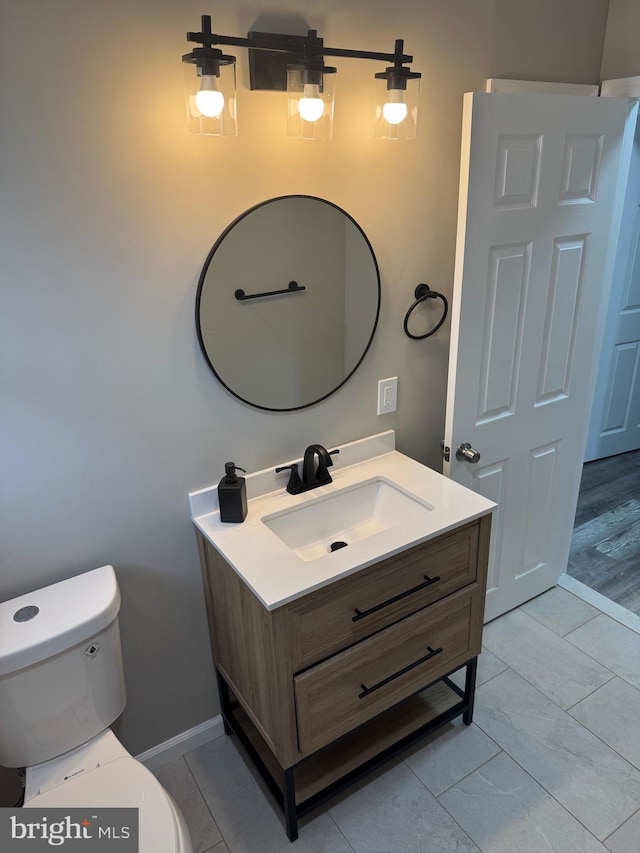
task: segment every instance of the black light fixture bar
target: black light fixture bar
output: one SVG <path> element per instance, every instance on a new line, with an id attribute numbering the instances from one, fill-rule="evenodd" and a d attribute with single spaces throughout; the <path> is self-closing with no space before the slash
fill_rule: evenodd
<path id="1" fill-rule="evenodd" d="M 403 40 L 396 40 L 394 53 L 329 47 L 324 45 L 322 37 L 318 37 L 316 30 L 309 30 L 305 36 L 251 31 L 246 39 L 211 32 L 211 15 L 202 15 L 202 30 L 198 32 L 186 32 L 187 41 L 210 48 L 216 45 L 247 48 L 249 52 L 251 84 L 250 89 L 286 90 L 286 63 L 319 60 L 323 57 L 335 57 L 364 59 L 393 63 L 397 67 L 413 62 L 413 56 L 403 53 Z M 258 57 L 253 51 L 267 52 L 272 55 Z"/>
<path id="2" fill-rule="evenodd" d="M 413 56 L 402 53 L 403 40 L 396 41 L 396 50 L 392 53 L 325 47 L 322 38 L 318 38 L 316 30 L 309 30 L 306 36 L 298 36 L 275 33 L 255 32 L 244 38 L 222 35 L 211 32 L 211 16 L 203 15 L 202 20 L 203 31 L 199 32 L 187 32 L 187 41 L 207 46 L 218 45 L 242 47 L 261 50 L 278 51 L 300 54 L 300 48 L 308 48 L 309 52 L 317 56 L 347 57 L 408 64 L 413 62 Z M 397 48 L 400 43 L 400 54 Z"/>
<path id="3" fill-rule="evenodd" d="M 409 64 L 413 62 L 413 55 L 402 54 L 403 44 L 403 40 L 396 40 L 396 45 L 400 44 L 400 52 L 387 53 L 368 51 L 332 48 L 323 48 L 323 55 L 328 56 L 369 59 L 379 61 L 384 61 L 405 64 Z"/>

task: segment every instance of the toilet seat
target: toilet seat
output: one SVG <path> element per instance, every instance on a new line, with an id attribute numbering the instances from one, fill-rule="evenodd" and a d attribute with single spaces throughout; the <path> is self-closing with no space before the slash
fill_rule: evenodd
<path id="1" fill-rule="evenodd" d="M 139 853 L 191 853 L 191 844 L 185 842 L 183 827 L 170 798 L 150 771 L 131 756 L 123 756 L 31 798 L 25 803 L 24 808 L 55 807 L 91 808 L 112 807 L 134 807 L 139 809 Z"/>

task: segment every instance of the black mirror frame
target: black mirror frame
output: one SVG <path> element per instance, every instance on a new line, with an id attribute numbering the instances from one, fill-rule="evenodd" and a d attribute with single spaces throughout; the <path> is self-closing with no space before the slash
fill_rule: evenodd
<path id="1" fill-rule="evenodd" d="M 208 366 L 218 381 L 232 396 L 251 407 L 270 412 L 287 412 L 298 411 L 316 405 L 329 397 L 339 390 L 354 374 L 364 359 L 370 347 L 377 328 L 380 313 L 381 301 L 381 285 L 379 267 L 372 245 L 364 231 L 352 216 L 336 204 L 320 197 L 303 194 L 290 194 L 268 199 L 253 206 L 245 211 L 233 220 L 220 235 L 209 252 L 200 275 L 197 289 L 195 309 L 196 330 L 199 346 Z M 230 231 L 247 216 L 257 209 L 277 201 L 292 198 L 308 199 L 321 202 L 334 208 L 346 217 L 358 230 L 369 248 L 375 269 L 377 282 L 377 306 L 372 331 L 361 356 L 351 371 L 332 390 L 312 401 L 299 406 L 284 408 L 274 408 L 257 404 L 235 392 L 220 376 L 211 362 L 205 347 L 200 324 L 200 313 L 201 295 L 208 269 L 217 249 Z"/>

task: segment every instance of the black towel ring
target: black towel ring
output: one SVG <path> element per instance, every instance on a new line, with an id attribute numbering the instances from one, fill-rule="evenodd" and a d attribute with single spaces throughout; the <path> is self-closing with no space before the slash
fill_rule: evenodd
<path id="1" fill-rule="evenodd" d="M 448 314 L 448 301 L 444 295 L 432 290 L 427 284 L 421 283 L 416 288 L 414 293 L 416 301 L 410 307 L 404 319 L 404 330 L 408 337 L 414 340 L 421 340 L 432 336 L 442 325 Z M 431 330 L 424 334 L 420 335 L 415 335 L 410 332 L 408 328 L 409 317 L 418 304 L 428 299 L 437 299 L 441 300 L 444 307 L 442 316 L 438 322 Z"/>

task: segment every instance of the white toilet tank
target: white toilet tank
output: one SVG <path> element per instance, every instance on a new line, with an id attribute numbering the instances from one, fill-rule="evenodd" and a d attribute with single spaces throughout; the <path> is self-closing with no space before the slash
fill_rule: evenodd
<path id="1" fill-rule="evenodd" d="M 0 765 L 8 767 L 28 767 L 60 755 L 84 743 L 105 729 L 121 714 L 126 702 L 118 621 L 120 596 L 113 567 L 105 566 L 0 604 Z"/>

